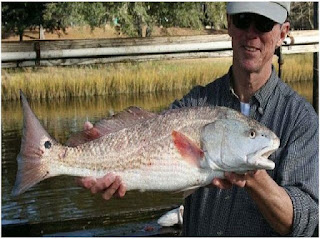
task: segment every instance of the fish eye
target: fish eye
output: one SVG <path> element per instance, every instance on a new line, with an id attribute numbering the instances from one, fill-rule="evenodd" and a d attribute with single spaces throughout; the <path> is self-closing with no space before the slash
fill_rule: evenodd
<path id="1" fill-rule="evenodd" d="M 255 138 L 256 134 L 257 133 L 253 130 L 250 130 L 249 135 L 251 139 Z"/>
<path id="2" fill-rule="evenodd" d="M 49 147 L 50 149 L 52 145 L 50 141 L 46 141 L 44 144 L 45 148 L 49 149 Z"/>

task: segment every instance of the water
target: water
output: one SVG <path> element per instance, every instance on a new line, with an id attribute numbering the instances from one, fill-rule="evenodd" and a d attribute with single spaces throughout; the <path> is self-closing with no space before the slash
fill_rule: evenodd
<path id="1" fill-rule="evenodd" d="M 20 225 L 33 225 L 33 235 L 47 235 L 58 233 L 78 231 L 82 228 L 93 228 L 100 227 L 99 232 L 124 224 L 131 224 L 130 234 L 134 233 L 141 221 L 146 221 L 145 225 L 155 224 L 155 219 L 168 210 L 182 203 L 182 195 L 169 193 L 137 192 L 127 192 L 125 199 L 113 199 L 109 201 L 102 200 L 101 195 L 93 195 L 88 191 L 76 186 L 74 178 L 66 176 L 51 178 L 44 181 L 33 187 L 27 192 L 18 197 L 12 197 L 10 193 L 14 184 L 17 167 L 16 158 L 20 148 L 22 121 L 22 112 L 19 102 L 2 102 L 2 226 L 15 225 L 14 231 Z M 156 112 L 166 107 L 175 99 L 175 95 L 161 94 L 163 95 L 143 95 L 138 97 L 123 95 L 116 97 L 98 97 L 89 99 L 79 98 L 68 100 L 30 102 L 31 107 L 49 133 L 60 142 L 65 142 L 72 133 L 81 130 L 84 123 L 87 119 L 93 122 L 107 116 L 109 112 L 117 112 L 131 105 L 135 105 Z M 108 232 L 114 235 L 123 233 L 128 229 L 122 228 Z M 88 225 L 88 221 L 96 222 Z M 65 233 L 62 235 L 75 235 Z M 95 224 L 100 220 L 100 225 Z M 93 235 L 97 235 L 96 229 Z M 181 92 L 178 97 L 182 96 Z"/>
<path id="2" fill-rule="evenodd" d="M 163 229 L 156 224 L 156 219 L 169 210 L 183 203 L 182 194 L 146 192 L 128 192 L 124 198 L 120 199 L 103 200 L 100 195 L 93 195 L 88 191 L 77 186 L 73 177 L 67 176 L 54 177 L 41 182 L 19 197 L 12 197 L 11 192 L 15 179 L 17 167 L 16 158 L 20 148 L 22 121 L 22 112 L 19 102 L 2 102 L 2 215 L 1 213 L 3 235 L 38 236 L 127 236 L 160 235 L 175 235 L 179 233 L 179 228 Z M 95 122 L 111 113 L 116 113 L 129 106 L 133 105 L 157 112 L 168 106 L 173 100 L 182 96 L 184 92 L 172 94 L 144 95 L 136 96 L 120 95 L 116 97 L 75 98 L 73 99 L 30 102 L 31 107 L 49 133 L 61 143 L 65 142 L 71 134 L 82 129 L 83 123 L 87 120 Z M 294 89 L 299 92 L 311 103 L 312 97 L 312 81 L 291 84 Z"/>

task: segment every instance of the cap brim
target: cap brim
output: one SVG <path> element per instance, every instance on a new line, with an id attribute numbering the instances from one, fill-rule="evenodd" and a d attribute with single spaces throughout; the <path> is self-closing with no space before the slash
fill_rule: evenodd
<path id="1" fill-rule="evenodd" d="M 230 15 L 247 12 L 248 13 L 253 13 L 261 15 L 266 17 L 276 22 L 281 24 L 284 23 L 287 17 L 287 10 L 280 5 L 276 3 L 272 2 L 232 2 L 227 4 L 227 13 Z"/>

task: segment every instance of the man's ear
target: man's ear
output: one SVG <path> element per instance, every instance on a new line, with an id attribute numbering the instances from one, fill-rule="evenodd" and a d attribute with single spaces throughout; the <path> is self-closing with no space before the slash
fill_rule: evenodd
<path id="1" fill-rule="evenodd" d="M 287 36 L 290 28 L 290 23 L 288 22 L 286 22 L 282 24 L 280 31 L 280 38 L 277 43 L 277 47 L 280 47 Z"/>

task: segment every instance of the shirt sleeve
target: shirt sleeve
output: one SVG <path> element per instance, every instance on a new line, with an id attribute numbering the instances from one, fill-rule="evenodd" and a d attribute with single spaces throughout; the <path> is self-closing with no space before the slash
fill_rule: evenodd
<path id="1" fill-rule="evenodd" d="M 316 113 L 304 109 L 302 113 L 299 114 L 296 112 L 297 117 L 294 128 L 291 132 L 283 153 L 282 152 L 280 166 L 281 170 L 280 177 L 281 177 L 280 184 L 286 191 L 292 200 L 294 213 L 292 232 L 290 236 L 312 236 L 316 227 L 318 224 L 318 206 L 319 184 L 318 152 L 319 148 L 318 131 L 318 118 Z"/>

